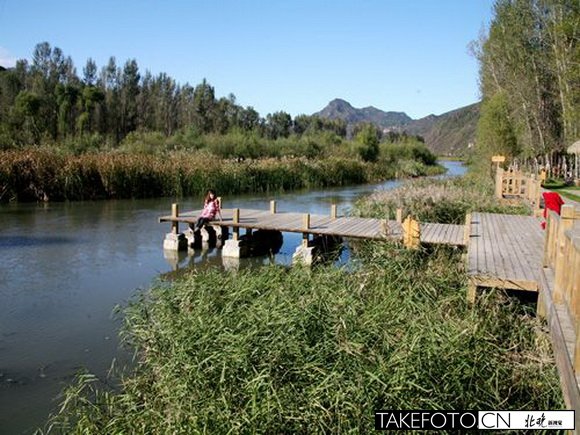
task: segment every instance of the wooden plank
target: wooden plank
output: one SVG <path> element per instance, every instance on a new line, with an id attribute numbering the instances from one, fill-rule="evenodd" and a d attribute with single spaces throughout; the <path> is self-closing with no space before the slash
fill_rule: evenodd
<path id="1" fill-rule="evenodd" d="M 524 269 L 524 273 L 525 279 L 538 280 L 538 276 L 542 263 L 541 257 L 543 250 L 543 241 L 541 237 L 541 230 L 538 222 L 534 218 L 518 217 L 513 217 L 507 219 L 513 234 L 519 234 L 514 239 L 514 244 L 516 248 L 514 255 L 518 258 Z"/>
<path id="2" fill-rule="evenodd" d="M 468 250 L 468 275 L 473 277 L 476 285 L 489 287 L 496 286 L 502 288 L 537 291 L 538 285 L 537 273 L 533 271 L 540 267 L 540 257 L 542 249 L 541 234 L 535 224 L 534 218 L 523 216 L 501 215 L 485 213 L 474 213 L 472 217 Z"/>
<path id="3" fill-rule="evenodd" d="M 525 281 L 525 276 L 524 269 L 520 261 L 521 253 L 515 252 L 513 244 L 514 244 L 514 240 L 512 239 L 510 230 L 503 215 L 494 215 L 492 219 L 495 223 L 498 233 L 496 233 L 496 240 L 497 244 L 494 254 L 499 257 L 504 268 L 504 274 L 499 276 L 502 278 L 516 280 L 520 279 Z"/>

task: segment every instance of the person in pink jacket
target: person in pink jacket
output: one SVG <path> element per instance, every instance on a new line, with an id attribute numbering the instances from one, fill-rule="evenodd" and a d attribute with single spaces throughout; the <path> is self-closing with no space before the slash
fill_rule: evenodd
<path id="1" fill-rule="evenodd" d="M 200 229 L 210 221 L 214 219 L 217 213 L 221 222 L 222 218 L 221 213 L 221 205 L 216 195 L 215 191 L 210 189 L 207 193 L 204 200 L 204 207 L 197 220 L 195 224 L 194 231 L 196 231 Z"/>

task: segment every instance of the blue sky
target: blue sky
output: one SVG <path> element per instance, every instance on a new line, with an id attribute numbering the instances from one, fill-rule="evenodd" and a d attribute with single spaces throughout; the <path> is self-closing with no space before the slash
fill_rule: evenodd
<path id="1" fill-rule="evenodd" d="M 62 0 L 58 1 L 0 0 L 0 65 L 9 66 L 18 58 L 30 59 L 34 46 L 44 40 L 71 56 L 80 75 L 87 58 L 92 57 L 100 68 L 114 55 L 119 66 L 132 57 L 136 59 L 142 72 L 148 69 L 154 74 L 165 72 L 180 83 L 198 84 L 204 77 L 215 87 L 217 96 L 236 95 L 239 104 L 253 106 L 262 116 L 280 109 L 294 115 L 318 111 L 334 98 L 344 98 L 356 107 L 374 106 L 383 110 L 403 111 L 414 118 L 443 113 L 479 100 L 477 62 L 469 55 L 467 46 L 489 22 L 493 0 L 300 0 L 292 1 L 216 0 L 212 1 L 128 0 Z"/>

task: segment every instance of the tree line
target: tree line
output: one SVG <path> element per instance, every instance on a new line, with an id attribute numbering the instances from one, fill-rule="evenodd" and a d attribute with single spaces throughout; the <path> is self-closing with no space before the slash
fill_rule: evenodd
<path id="1" fill-rule="evenodd" d="M 509 156 L 536 157 L 561 152 L 580 137 L 580 2 L 576 0 L 496 0 L 488 34 L 481 37 L 473 47 L 480 64 L 480 83 L 483 100 L 477 134 L 478 147 L 483 154 L 503 153 Z"/>
<path id="2" fill-rule="evenodd" d="M 117 145 L 132 131 L 160 132 L 167 137 L 184 130 L 199 135 L 211 133 L 224 134 L 231 132 L 251 132 L 262 138 L 274 139 L 287 137 L 292 134 L 301 135 L 314 132 L 330 132 L 344 139 L 347 134 L 347 126 L 344 120 L 331 120 L 309 115 L 299 115 L 294 118 L 283 110 L 269 114 L 264 118 L 251 106 L 244 107 L 238 104 L 234 95 L 217 98 L 213 87 L 204 79 L 199 85 L 179 84 L 165 72 L 154 76 L 149 71 L 141 72 L 135 59 L 128 60 L 120 67 L 113 56 L 100 70 L 93 59 L 88 59 L 80 77 L 72 59 L 59 48 L 45 42 L 35 45 L 31 62 L 19 60 L 14 68 L 0 70 L 0 148 L 9 148 L 33 144 L 50 143 L 96 135 Z"/>

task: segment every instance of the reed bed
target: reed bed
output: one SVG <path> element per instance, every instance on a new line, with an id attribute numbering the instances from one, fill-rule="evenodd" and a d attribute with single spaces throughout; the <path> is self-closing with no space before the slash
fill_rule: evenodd
<path id="1" fill-rule="evenodd" d="M 499 201 L 493 195 L 493 186 L 490 179 L 472 174 L 470 176 L 454 179 L 444 180 L 414 180 L 407 182 L 398 189 L 377 191 L 370 196 L 362 199 L 358 203 L 354 211 L 356 215 L 380 218 L 395 217 L 397 208 L 402 208 L 406 214 L 410 214 L 420 221 L 454 224 L 464 224 L 466 213 L 474 211 L 498 213 L 523 214 L 531 214 L 531 209 L 523 203 L 513 204 L 507 204 Z"/>
<path id="2" fill-rule="evenodd" d="M 526 307 L 495 292 L 485 294 L 473 309 L 465 303 L 465 277 L 458 252 L 443 249 L 428 253 L 405 251 L 396 246 L 373 243 L 361 250 L 363 267 L 351 274 L 329 265 L 311 270 L 270 266 L 263 269 L 229 274 L 213 270 L 194 272 L 175 283 L 163 283 L 137 297 L 126 309 L 124 340 L 137 351 L 138 364 L 135 372 L 122 378 L 119 388 L 112 390 L 92 375 L 82 375 L 65 393 L 59 413 L 52 418 L 43 433 L 130 433 L 134 434 L 257 433 L 367 433 L 374 430 L 373 412 L 378 409 L 557 409 L 564 406 L 545 328 Z"/>
<path id="3" fill-rule="evenodd" d="M 352 158 L 332 157 L 321 159 L 294 158 L 247 160 L 241 162 L 221 159 L 203 152 L 182 153 L 176 152 L 163 156 L 144 154 L 131 154 L 115 152 L 75 155 L 63 154 L 50 149 L 31 149 L 22 151 L 0 151 L 0 201 L 47 201 L 122 198 L 137 198 L 191 195 L 199 195 L 211 187 L 224 194 L 291 190 L 305 188 L 317 188 L 370 182 L 401 176 L 425 175 L 443 171 L 440 166 L 429 166 L 417 161 L 408 172 L 402 163 L 396 162 L 390 164 L 368 163 Z"/>

